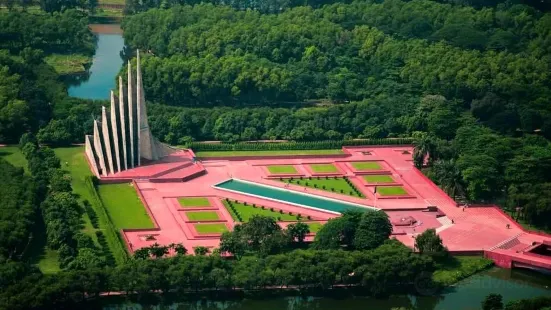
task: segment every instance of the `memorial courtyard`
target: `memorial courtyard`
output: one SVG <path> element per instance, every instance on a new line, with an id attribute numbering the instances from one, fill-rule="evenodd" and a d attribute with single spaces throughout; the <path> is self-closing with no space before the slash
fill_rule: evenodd
<path id="1" fill-rule="evenodd" d="M 414 237 L 427 229 L 434 228 L 449 250 L 458 254 L 506 253 L 508 257 L 521 255 L 516 250 L 530 247 L 533 242 L 541 243 L 550 242 L 549 238 L 528 232 L 495 206 L 460 206 L 413 166 L 411 146 L 368 146 L 362 147 L 344 147 L 341 154 L 236 156 L 196 157 L 192 150 L 180 150 L 156 162 L 100 178 L 103 183 L 125 183 L 135 190 L 153 224 L 140 227 L 133 225 L 120 231 L 130 252 L 156 244 L 182 243 L 191 253 L 196 246 L 218 248 L 220 235 L 256 214 L 273 217 L 282 227 L 298 221 L 307 223 L 311 231 L 306 240 L 313 240 L 316 231 L 328 220 L 339 215 L 345 209 L 380 209 L 387 213 L 393 225 L 393 237 L 410 247 L 414 246 Z M 543 258 L 541 264 L 549 264 Z"/>

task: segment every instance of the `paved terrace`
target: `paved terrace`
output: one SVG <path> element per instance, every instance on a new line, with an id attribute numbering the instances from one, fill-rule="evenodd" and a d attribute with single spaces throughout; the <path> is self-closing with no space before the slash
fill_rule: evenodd
<path id="1" fill-rule="evenodd" d="M 188 164 L 193 155 L 192 151 L 185 151 L 165 160 L 158 165 L 152 164 L 145 169 L 135 170 L 139 179 L 136 185 L 158 226 L 156 230 L 125 231 L 124 235 L 132 250 L 157 242 L 161 244 L 182 243 L 191 251 L 196 246 L 218 247 L 219 235 L 199 235 L 194 231 L 193 226 L 182 213 L 184 209 L 179 206 L 177 197 L 209 197 L 213 209 L 217 209 L 223 223 L 230 229 L 235 224 L 219 200 L 227 198 L 301 214 L 322 222 L 335 216 L 331 213 L 304 208 L 213 188 L 217 184 L 231 178 L 235 178 L 283 188 L 284 184 L 278 180 L 279 176 L 271 174 L 265 166 L 270 165 L 293 165 L 297 172 L 294 176 L 306 177 L 316 175 L 308 165 L 315 163 L 331 163 L 339 169 L 337 175 L 346 176 L 366 198 L 357 198 L 346 195 L 289 184 L 287 190 L 303 192 L 382 209 L 390 216 L 392 223 L 411 216 L 418 222 L 409 226 L 394 226 L 394 237 L 412 248 L 415 235 L 429 228 L 435 228 L 451 252 L 481 252 L 486 251 L 512 257 L 529 257 L 520 248 L 527 248 L 534 242 L 551 242 L 551 237 L 527 232 L 495 206 L 462 208 L 412 165 L 412 148 L 399 146 L 342 148 L 348 156 L 288 156 L 276 158 L 221 158 L 204 160 L 200 163 Z M 383 173 L 393 176 L 394 182 L 407 190 L 407 197 L 382 197 L 374 193 L 374 186 L 363 179 L 362 174 Z M 378 171 L 356 171 L 351 162 L 375 161 L 383 168 Z M 192 176 L 188 181 L 173 179 L 159 181 L 162 175 Z M 444 216 L 437 218 L 435 212 L 427 212 L 427 206 L 436 206 Z M 501 245 L 508 242 L 513 243 L 518 242 L 520 246 L 507 248 Z M 532 260 L 547 261 L 551 268 L 550 258 L 536 257 Z M 144 235 L 153 234 L 155 240 L 145 240 Z M 125 171 L 124 178 L 132 177 L 132 170 Z M 289 223 L 280 223 L 283 227 Z M 180 165 L 179 160 L 186 162 Z M 144 175 L 145 170 L 150 176 Z"/>

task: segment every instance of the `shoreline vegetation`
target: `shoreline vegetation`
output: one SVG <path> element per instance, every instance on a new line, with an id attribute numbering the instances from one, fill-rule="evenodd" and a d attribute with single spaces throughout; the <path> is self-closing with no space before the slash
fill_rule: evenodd
<path id="1" fill-rule="evenodd" d="M 45 57 L 45 62 L 54 68 L 55 71 L 61 76 L 83 74 L 89 69 L 92 63 L 92 57 L 90 56 L 79 54 L 52 54 Z"/>

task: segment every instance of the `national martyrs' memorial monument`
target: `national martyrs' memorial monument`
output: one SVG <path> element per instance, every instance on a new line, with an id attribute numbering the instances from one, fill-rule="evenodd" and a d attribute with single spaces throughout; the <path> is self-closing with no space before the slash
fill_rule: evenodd
<path id="1" fill-rule="evenodd" d="M 111 101 L 109 117 L 105 107 L 102 108 L 101 122 L 94 120 L 93 135 L 85 136 L 85 151 L 91 166 L 96 175 L 108 176 L 129 169 L 140 166 L 142 158 L 151 161 L 157 160 L 175 151 L 168 146 L 160 142 L 152 135 L 148 125 L 147 113 L 140 64 L 140 56 L 138 50 L 136 74 L 132 74 L 132 67 L 130 62 L 128 63 L 127 78 L 127 86 L 125 87 L 121 76 L 119 76 L 119 94 L 118 98 L 111 90 Z"/>
<path id="2" fill-rule="evenodd" d="M 154 244 L 166 245 L 180 243 L 192 254 L 194 247 L 201 246 L 212 249 L 219 246 L 221 234 L 255 215 L 273 217 L 282 228 L 299 220 L 309 225 L 311 231 L 305 241 L 312 241 L 317 230 L 330 219 L 339 216 L 346 209 L 381 210 L 389 216 L 393 228 L 392 237 L 413 248 L 416 236 L 428 229 L 434 229 L 450 252 L 457 254 L 483 255 L 494 260 L 498 266 L 509 268 L 516 266 L 536 269 L 551 270 L 551 258 L 540 253 L 551 246 L 551 236 L 526 230 L 496 206 L 486 205 L 464 207 L 460 206 L 413 165 L 411 145 L 347 146 L 331 154 L 315 155 L 261 155 L 254 153 L 244 156 L 227 155 L 197 158 L 192 149 L 177 149 L 161 143 L 152 135 L 148 123 L 139 52 L 138 53 L 135 74 L 129 61 L 126 84 L 119 76 L 118 96 L 111 90 L 110 111 L 103 107 L 100 121 L 94 121 L 93 135 L 86 135 L 85 152 L 90 168 L 100 183 L 125 183 L 132 186 L 152 223 L 152 228 L 122 228 L 120 233 L 129 253 Z M 118 212 L 126 207 L 119 204 Z"/>

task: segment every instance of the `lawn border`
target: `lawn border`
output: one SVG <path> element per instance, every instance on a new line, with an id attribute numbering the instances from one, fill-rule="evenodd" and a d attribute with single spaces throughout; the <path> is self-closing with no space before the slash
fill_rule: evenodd
<path id="1" fill-rule="evenodd" d="M 383 210 L 372 206 L 363 205 L 356 203 L 351 202 L 344 200 L 340 200 L 333 198 L 324 196 L 316 195 L 283 189 L 275 186 L 258 183 L 236 178 L 231 178 L 213 185 L 211 186 L 216 189 L 230 192 L 261 199 L 273 201 L 280 203 L 314 210 L 316 211 L 333 215 L 341 215 L 341 212 L 332 211 L 304 205 L 281 200 L 253 194 L 237 191 L 219 187 L 218 185 L 225 183 L 231 180 L 237 180 L 242 182 L 271 188 L 276 189 L 282 191 L 288 191 L 293 193 L 297 193 L 308 196 L 317 198 L 326 199 L 334 202 L 345 203 L 358 208 L 375 211 Z"/>
<path id="2" fill-rule="evenodd" d="M 345 175 L 341 170 L 335 163 L 336 162 L 322 163 L 311 163 L 306 162 L 301 164 L 306 171 L 311 175 L 314 176 L 343 176 Z M 318 172 L 314 171 L 311 165 L 315 165 L 317 164 L 323 164 L 321 165 L 331 164 L 338 171 L 334 172 Z"/>

